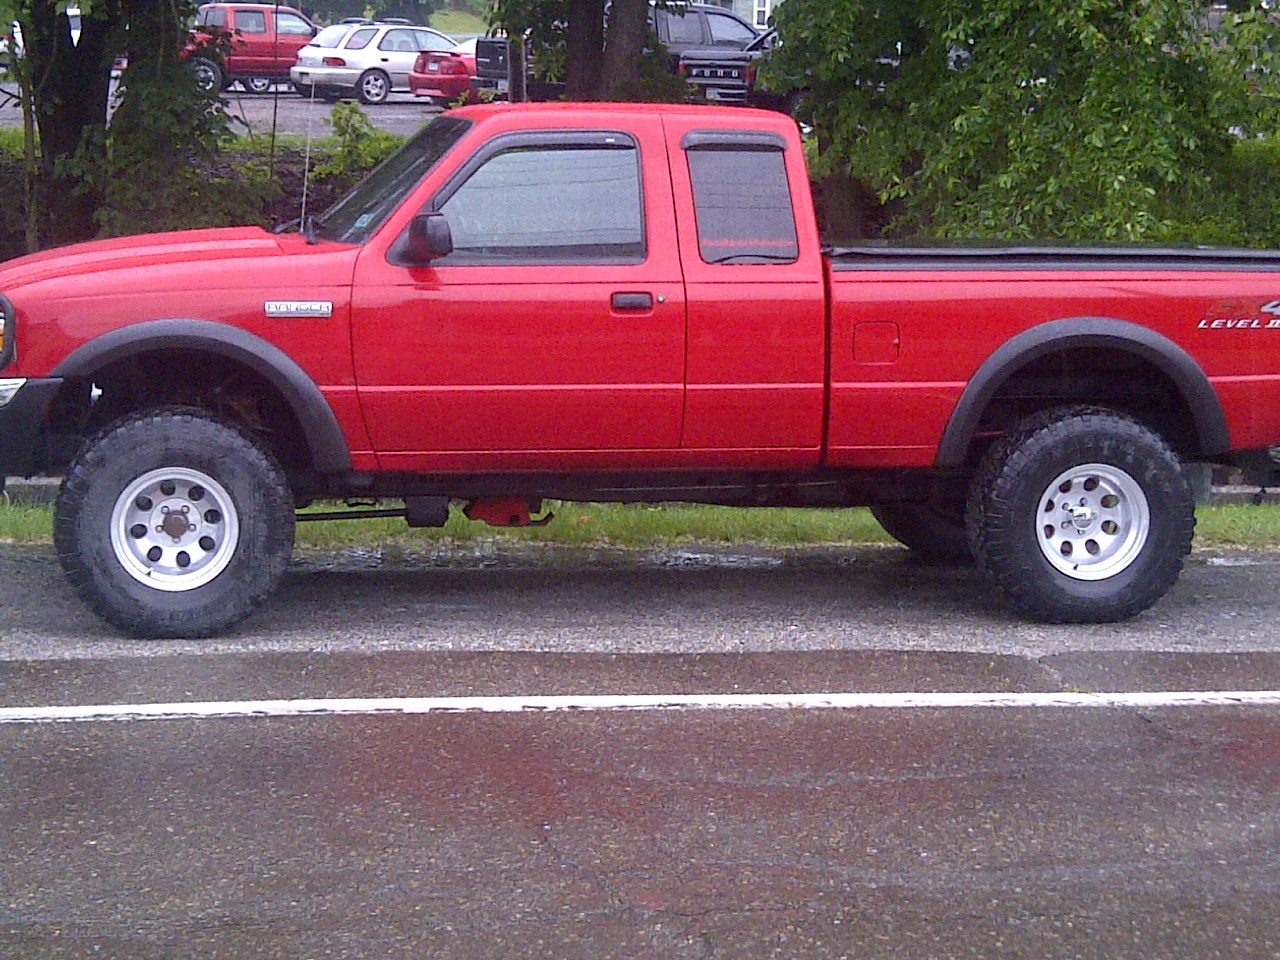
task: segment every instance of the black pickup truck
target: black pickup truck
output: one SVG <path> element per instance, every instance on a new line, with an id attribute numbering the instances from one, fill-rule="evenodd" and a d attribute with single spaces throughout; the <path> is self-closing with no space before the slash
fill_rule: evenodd
<path id="1" fill-rule="evenodd" d="M 701 48 L 687 50 L 680 56 L 678 70 L 694 90 L 694 99 L 732 105 L 744 105 L 793 114 L 806 91 L 800 89 L 779 93 L 771 91 L 759 76 L 759 68 L 777 41 L 776 31 L 769 30 L 743 49 Z"/>

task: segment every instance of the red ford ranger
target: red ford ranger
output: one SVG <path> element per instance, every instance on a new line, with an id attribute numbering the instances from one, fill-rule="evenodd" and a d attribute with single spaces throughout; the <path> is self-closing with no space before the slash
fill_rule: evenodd
<path id="1" fill-rule="evenodd" d="M 334 207 L 289 233 L 240 228 L 114 239 L 21 257 L 0 267 L 0 475 L 65 474 L 54 517 L 57 552 L 69 578 L 96 611 L 121 628 L 145 636 L 198 636 L 229 628 L 268 597 L 287 566 L 297 506 L 319 498 L 397 499 L 410 525 L 441 525 L 453 500 L 490 523 L 527 524 L 542 498 L 764 505 L 869 505 L 891 534 L 927 556 L 972 557 L 1022 614 L 1049 621 L 1112 621 L 1153 605 L 1173 584 L 1191 545 L 1195 515 L 1187 463 L 1230 463 L 1269 480 L 1268 446 L 1280 443 L 1280 256 L 1267 253 L 1114 249 L 821 249 L 797 126 L 779 113 L 703 106 L 497 104 L 467 107 L 439 116 Z"/>

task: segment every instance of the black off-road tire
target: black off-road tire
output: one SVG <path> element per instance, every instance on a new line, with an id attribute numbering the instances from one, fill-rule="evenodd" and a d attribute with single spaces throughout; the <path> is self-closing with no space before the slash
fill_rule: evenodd
<path id="1" fill-rule="evenodd" d="M 96 613 L 130 634 L 146 638 L 195 638 L 222 632 L 250 615 L 272 594 L 287 566 L 294 541 L 294 503 L 283 471 L 272 455 L 237 427 L 195 408 L 167 407 L 133 415 L 116 422 L 86 444 L 67 472 L 55 505 L 54 536 L 59 560 L 70 582 Z"/>
<path id="2" fill-rule="evenodd" d="M 957 503 L 954 510 L 947 510 L 944 506 L 930 502 L 891 502 L 874 505 L 869 510 L 888 534 L 909 549 L 916 558 L 928 563 L 951 565 L 967 565 L 973 562 L 966 526 L 963 503 Z"/>
<path id="3" fill-rule="evenodd" d="M 1159 435 L 1130 417 L 1103 408 L 1071 407 L 1043 412 L 1025 421 L 994 444 L 973 479 L 966 520 L 975 560 L 1019 611 L 1038 621 L 1067 623 L 1114 622 L 1135 616 L 1159 600 L 1175 582 L 1190 549 L 1195 526 L 1194 497 L 1177 455 Z"/>

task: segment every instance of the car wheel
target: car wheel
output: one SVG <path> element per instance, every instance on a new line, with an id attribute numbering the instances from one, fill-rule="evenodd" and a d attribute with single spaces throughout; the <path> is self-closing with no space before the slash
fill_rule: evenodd
<path id="1" fill-rule="evenodd" d="M 968 531 L 975 559 L 1017 609 L 1036 619 L 1051 622 L 1109 622 L 1129 618 L 1153 605 L 1173 585 L 1191 548 L 1195 522 L 1193 494 L 1177 455 L 1159 435 L 1130 417 L 1108 410 L 1077 407 L 1048 411 L 1029 419 L 993 445 L 975 476 L 967 510 Z"/>
<path id="2" fill-rule="evenodd" d="M 268 93 L 271 89 L 273 83 L 272 79 L 265 77 L 241 78 L 240 83 L 246 92 L 257 95 L 262 95 Z"/>
<path id="3" fill-rule="evenodd" d="M 124 418 L 89 442 L 72 464 L 61 487 L 55 507 L 54 532 L 58 558 L 70 582 L 98 614 L 129 633 L 148 638 L 205 636 L 224 630 L 251 614 L 269 597 L 286 569 L 293 541 L 295 507 L 280 464 L 247 434 L 194 408 L 169 407 Z"/>
<path id="4" fill-rule="evenodd" d="M 963 500 L 951 502 L 895 502 L 878 504 L 871 507 L 872 514 L 890 536 L 911 550 L 913 555 L 926 562 L 948 564 L 970 564 L 973 560 L 966 531 Z"/>
<path id="5" fill-rule="evenodd" d="M 363 73 L 357 82 L 356 89 L 360 102 L 366 104 L 380 104 L 386 101 L 391 89 L 391 83 L 387 74 L 380 70 L 370 70 Z"/>
<path id="6" fill-rule="evenodd" d="M 190 62 L 190 68 L 194 74 L 196 86 L 202 93 L 213 94 L 218 93 L 223 89 L 224 77 L 221 68 L 213 62 L 203 58 L 193 58 Z"/>

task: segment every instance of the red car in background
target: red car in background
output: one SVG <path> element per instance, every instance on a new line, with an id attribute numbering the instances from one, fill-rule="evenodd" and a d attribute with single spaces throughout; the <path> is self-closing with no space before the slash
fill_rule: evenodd
<path id="1" fill-rule="evenodd" d="M 469 93 L 471 80 L 476 74 L 476 39 L 472 38 L 447 51 L 421 51 L 409 75 L 409 84 L 413 95 L 428 97 L 436 104 L 446 106 Z"/>

